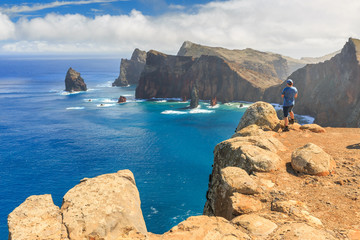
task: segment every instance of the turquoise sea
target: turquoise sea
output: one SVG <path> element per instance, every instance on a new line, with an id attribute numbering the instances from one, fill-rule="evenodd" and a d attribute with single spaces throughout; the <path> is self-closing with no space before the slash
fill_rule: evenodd
<path id="1" fill-rule="evenodd" d="M 181 102 L 176 99 L 160 99 L 149 101 L 134 99 L 136 86 L 124 87 L 110 87 L 119 72 L 120 59 L 82 59 L 18 57 L 1 57 L 0 62 L 0 239 L 7 239 L 7 215 L 30 195 L 51 194 L 56 205 L 61 206 L 63 195 L 85 177 L 92 177 L 128 168 L 134 173 L 142 204 L 142 209 L 148 231 L 161 234 L 190 216 L 202 214 L 213 161 L 213 150 L 216 144 L 231 137 L 248 104 L 241 108 L 239 103 L 222 104 L 211 108 L 208 102 L 201 102 L 200 108 L 193 110 L 185 110 L 190 102 Z M 71 95 L 63 92 L 65 75 L 70 66 L 81 74 L 90 90 Z M 126 96 L 129 102 L 122 104 L 116 104 L 120 95 Z"/>

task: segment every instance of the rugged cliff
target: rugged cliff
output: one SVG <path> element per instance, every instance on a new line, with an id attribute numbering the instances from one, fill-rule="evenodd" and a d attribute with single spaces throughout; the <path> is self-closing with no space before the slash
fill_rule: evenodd
<path id="1" fill-rule="evenodd" d="M 147 55 L 146 65 L 140 78 L 136 93 L 136 98 L 165 98 L 169 97 L 176 98 L 185 97 L 189 99 L 193 83 L 197 84 L 199 92 L 199 98 L 203 100 L 210 100 L 216 97 L 218 101 L 225 102 L 237 100 L 240 101 L 257 101 L 262 99 L 265 89 L 281 83 L 294 70 L 304 66 L 306 63 L 319 61 L 324 59 L 308 59 L 298 60 L 272 53 L 263 52 L 251 49 L 237 50 L 230 50 L 225 48 L 204 46 L 185 41 L 176 56 L 172 56 L 154 51 L 150 51 Z"/>
<path id="2" fill-rule="evenodd" d="M 360 166 L 359 139 L 360 129 L 323 128 L 313 124 L 301 126 L 297 124 L 291 125 L 291 132 L 282 132 L 278 130 L 282 122 L 277 118 L 275 110 L 269 103 L 257 102 L 249 107 L 243 116 L 233 137 L 220 143 L 215 147 L 213 171 L 210 179 L 204 215 L 190 217 L 162 235 L 154 234 L 147 231 L 140 207 L 140 199 L 133 175 L 129 170 L 123 170 L 116 173 L 103 175 L 93 178 L 82 179 L 79 184 L 67 192 L 63 199 L 63 203 L 60 209 L 53 204 L 51 195 L 31 196 L 8 216 L 9 239 L 26 240 L 31 239 L 88 240 L 170 240 L 179 240 L 183 239 L 196 240 L 212 239 L 217 240 L 227 239 L 236 240 L 301 240 L 305 239 L 322 240 L 357 240 L 360 236 L 360 207 L 359 200 Z"/>
<path id="3" fill-rule="evenodd" d="M 130 60 L 126 59 L 121 59 L 120 69 L 120 73 L 118 78 L 114 81 L 113 86 L 127 86 L 130 84 L 137 84 L 141 73 L 144 68 L 146 59 L 146 52 L 142 51 L 137 48 L 136 48 L 133 53 Z"/>
<path id="4" fill-rule="evenodd" d="M 294 79 L 294 86 L 298 88 L 299 93 L 294 110 L 296 113 L 310 115 L 314 117 L 316 122 L 324 126 L 345 127 L 360 127 L 360 67 L 359 63 L 360 57 L 360 40 L 350 38 L 341 51 L 341 52 L 329 60 L 322 63 L 314 64 L 309 64 L 291 74 L 289 78 Z M 285 86 L 285 82 L 279 85 L 271 87 L 264 92 L 264 100 L 270 102 L 281 102 L 280 93 Z"/>
<path id="5" fill-rule="evenodd" d="M 202 55 L 217 56 L 229 62 L 236 63 L 247 69 L 275 77 L 284 80 L 294 71 L 308 64 L 321 62 L 329 59 L 337 53 L 332 53 L 322 57 L 316 58 L 306 58 L 296 59 L 278 54 L 267 52 L 263 52 L 248 48 L 243 50 L 231 50 L 219 47 L 211 47 L 193 43 L 189 41 L 185 41 L 179 50 L 177 56 L 188 56 L 199 57 Z"/>
<path id="6" fill-rule="evenodd" d="M 87 87 L 83 79 L 78 72 L 71 68 L 69 68 L 66 75 L 65 80 L 65 91 L 71 92 L 76 91 L 86 91 L 87 89 Z"/>
<path id="7" fill-rule="evenodd" d="M 136 98 L 141 98 L 145 99 L 154 98 L 179 98 L 183 97 L 190 98 L 190 92 L 192 88 L 193 82 L 191 79 L 186 78 L 186 73 L 194 63 L 195 59 L 191 57 L 181 57 L 168 55 L 152 50 L 147 53 L 146 64 L 140 78 L 139 83 L 136 89 Z"/>
<path id="8" fill-rule="evenodd" d="M 147 55 L 146 65 L 141 75 L 138 86 L 136 90 L 136 98 L 154 98 L 183 97 L 190 98 L 192 86 L 196 83 L 199 93 L 199 98 L 205 100 L 210 100 L 215 97 L 222 102 L 227 102 L 237 100 L 255 101 L 262 97 L 264 89 L 282 81 L 276 77 L 274 71 L 268 76 L 269 71 L 264 66 L 263 70 L 253 70 L 236 62 L 231 62 L 217 56 L 203 55 L 198 58 L 194 58 L 189 56 L 174 56 L 168 55 L 154 51 L 150 51 Z"/>

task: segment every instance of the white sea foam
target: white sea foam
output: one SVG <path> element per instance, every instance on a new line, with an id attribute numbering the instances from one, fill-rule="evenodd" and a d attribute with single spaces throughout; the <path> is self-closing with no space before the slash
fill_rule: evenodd
<path id="1" fill-rule="evenodd" d="M 213 113 L 216 111 L 212 110 L 201 109 L 195 108 L 197 109 L 191 109 L 189 113 L 194 114 L 205 113 L 209 114 L 207 113 Z"/>
<path id="2" fill-rule="evenodd" d="M 84 99 L 85 102 L 95 102 L 99 101 L 99 99 Z"/>
<path id="3" fill-rule="evenodd" d="M 106 98 L 107 99 L 102 99 L 101 102 L 108 103 L 116 103 L 117 101 L 117 100 Z"/>
<path id="4" fill-rule="evenodd" d="M 172 114 L 176 115 L 187 114 L 187 112 L 181 111 L 167 110 L 164 111 L 160 113 L 163 114 Z"/>
<path id="5" fill-rule="evenodd" d="M 73 95 L 78 94 L 83 92 L 80 91 L 68 92 L 66 91 L 61 91 L 60 94 L 63 95 Z"/>
<path id="6" fill-rule="evenodd" d="M 208 108 L 215 109 L 221 107 L 219 106 L 221 105 L 217 104 L 213 106 L 207 106 Z"/>
<path id="7" fill-rule="evenodd" d="M 97 107 L 108 107 L 115 106 L 115 104 L 98 104 Z"/>
<path id="8" fill-rule="evenodd" d="M 152 214 L 157 214 L 159 212 L 156 208 L 151 206 L 150 208 L 152 212 Z"/>
<path id="9" fill-rule="evenodd" d="M 83 107 L 69 107 L 65 109 L 69 110 L 80 110 L 85 108 Z"/>

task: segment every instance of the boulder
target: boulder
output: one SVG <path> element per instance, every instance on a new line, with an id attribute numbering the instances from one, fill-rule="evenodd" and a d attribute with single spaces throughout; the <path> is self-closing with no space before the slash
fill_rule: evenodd
<path id="1" fill-rule="evenodd" d="M 126 239 L 135 236 L 139 238 L 145 237 L 147 231 L 140 206 L 140 199 L 133 175 L 129 170 L 123 170 L 113 174 L 107 174 L 92 178 L 85 178 L 77 185 L 66 193 L 63 199 L 61 210 L 63 217 L 63 222 L 65 225 L 70 239 Z"/>
<path id="2" fill-rule="evenodd" d="M 280 121 L 277 116 L 276 112 L 274 108 L 271 104 L 264 102 L 256 102 L 248 107 L 248 108 L 241 119 L 241 120 L 235 132 L 239 131 L 244 128 L 253 124 L 257 125 L 260 128 L 266 130 L 278 131 L 280 128 Z"/>
<path id="3" fill-rule="evenodd" d="M 271 131 L 265 131 L 258 126 L 254 124 L 250 125 L 241 129 L 241 130 L 236 132 L 232 137 L 232 138 L 237 137 L 257 136 L 261 136 L 266 138 L 270 136 L 273 136 L 273 132 Z"/>
<path id="4" fill-rule="evenodd" d="M 250 173 L 254 171 L 265 172 L 275 171 L 277 169 L 280 162 L 280 157 L 276 154 L 268 150 L 266 150 L 258 146 L 252 145 L 245 141 L 240 141 L 236 142 L 237 138 L 233 138 L 225 141 L 219 144 L 215 147 L 214 156 L 214 170 L 222 169 L 228 166 L 240 167 Z M 263 146 L 264 148 L 266 144 L 262 145 L 260 141 L 256 143 Z"/>
<path id="5" fill-rule="evenodd" d="M 258 193 L 259 191 L 257 183 L 250 177 L 246 171 L 240 168 L 236 167 L 227 167 L 221 170 L 222 183 L 223 187 L 232 193 L 234 192 L 238 192 L 243 194 L 250 195 Z"/>
<path id="6" fill-rule="evenodd" d="M 238 148 L 239 146 L 250 145 L 259 147 L 265 150 L 267 150 L 275 153 L 279 151 L 283 151 L 287 148 L 276 138 L 270 135 L 264 133 L 263 136 L 258 136 L 238 137 L 234 137 L 227 140 L 223 141 L 224 144 L 231 144 L 233 148 Z"/>
<path id="7" fill-rule="evenodd" d="M 118 103 L 125 103 L 127 99 L 125 98 L 127 97 L 121 96 L 120 96 L 118 100 Z"/>
<path id="8" fill-rule="evenodd" d="M 86 91 L 87 89 L 87 87 L 85 83 L 83 78 L 79 75 L 81 74 L 77 72 L 70 67 L 67 72 L 65 80 L 65 91 L 71 92 L 78 91 Z"/>
<path id="9" fill-rule="evenodd" d="M 220 216 L 230 220 L 235 216 L 239 215 L 239 213 L 244 211 L 242 206 L 234 206 L 234 202 L 238 202 L 234 197 L 234 193 L 239 193 L 249 195 L 259 193 L 260 190 L 254 180 L 250 177 L 246 171 L 240 168 L 234 167 L 227 167 L 222 169 L 220 175 L 215 175 L 212 181 L 211 189 L 208 190 L 207 197 L 208 199 L 206 208 L 208 211 L 203 210 L 205 214 L 210 215 Z M 248 209 L 252 209 L 250 206 Z M 246 202 L 250 202 L 250 200 Z"/>
<path id="10" fill-rule="evenodd" d="M 249 233 L 251 235 L 257 237 L 265 238 L 275 230 L 278 226 L 273 222 L 267 219 L 255 214 L 246 214 L 237 217 L 233 219 L 232 220 L 231 222 L 246 229 Z"/>
<path id="11" fill-rule="evenodd" d="M 309 224 L 303 223 L 292 223 L 288 224 L 285 224 L 278 228 L 275 232 L 271 237 L 271 239 L 276 240 L 334 240 L 337 238 L 334 238 L 334 237 L 324 230 L 320 230 L 308 225 Z"/>
<path id="12" fill-rule="evenodd" d="M 54 205 L 51 195 L 47 194 L 46 195 L 32 196 L 28 197 L 21 205 L 16 208 L 9 214 L 8 218 L 9 240 L 38 240 L 49 239 L 60 240 L 66 238 L 66 232 L 62 224 L 62 219 L 59 207 Z"/>
<path id="13" fill-rule="evenodd" d="M 150 240 L 250 240 L 251 238 L 245 233 L 228 221 L 221 217 L 196 216 L 194 217 L 190 217 L 186 220 L 180 223 L 169 231 L 161 235 L 150 235 Z"/>
<path id="14" fill-rule="evenodd" d="M 232 204 L 231 208 L 228 210 L 231 210 L 231 215 L 228 220 L 230 220 L 239 215 L 252 213 L 255 212 L 260 211 L 264 207 L 260 200 L 257 199 L 251 196 L 246 195 L 238 193 L 234 193 L 230 198 L 231 198 Z"/>
<path id="15" fill-rule="evenodd" d="M 333 158 L 316 145 L 311 143 L 309 143 L 304 146 L 297 149 L 292 153 L 291 160 L 291 164 L 294 170 L 303 173 L 312 175 L 325 176 L 330 174 L 335 165 Z"/>
<path id="16" fill-rule="evenodd" d="M 302 130 L 308 130 L 312 132 L 319 133 L 325 133 L 326 131 L 325 129 L 320 126 L 316 124 L 307 124 L 303 125 L 299 128 Z"/>

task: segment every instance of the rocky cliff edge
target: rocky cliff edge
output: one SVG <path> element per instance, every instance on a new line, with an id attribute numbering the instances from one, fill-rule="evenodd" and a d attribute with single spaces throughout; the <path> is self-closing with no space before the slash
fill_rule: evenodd
<path id="1" fill-rule="evenodd" d="M 360 152 L 359 129 L 323 128 L 315 124 L 303 125 L 295 124 L 290 126 L 290 132 L 281 132 L 283 122 L 277 118 L 275 110 L 269 103 L 257 102 L 249 107 L 240 122 L 235 134 L 231 138 L 220 143 L 215 147 L 213 169 L 209 182 L 209 187 L 203 216 L 193 216 L 175 226 L 169 231 L 161 235 L 154 234 L 147 232 L 140 206 L 140 199 L 133 175 L 129 170 L 125 170 L 92 178 L 85 178 L 65 195 L 61 209 L 54 205 L 50 195 L 31 196 L 8 216 L 9 239 L 21 239 L 98 240 L 139 239 L 162 240 L 239 239 L 294 240 L 321 240 L 344 239 L 354 240 L 360 238 Z"/>

